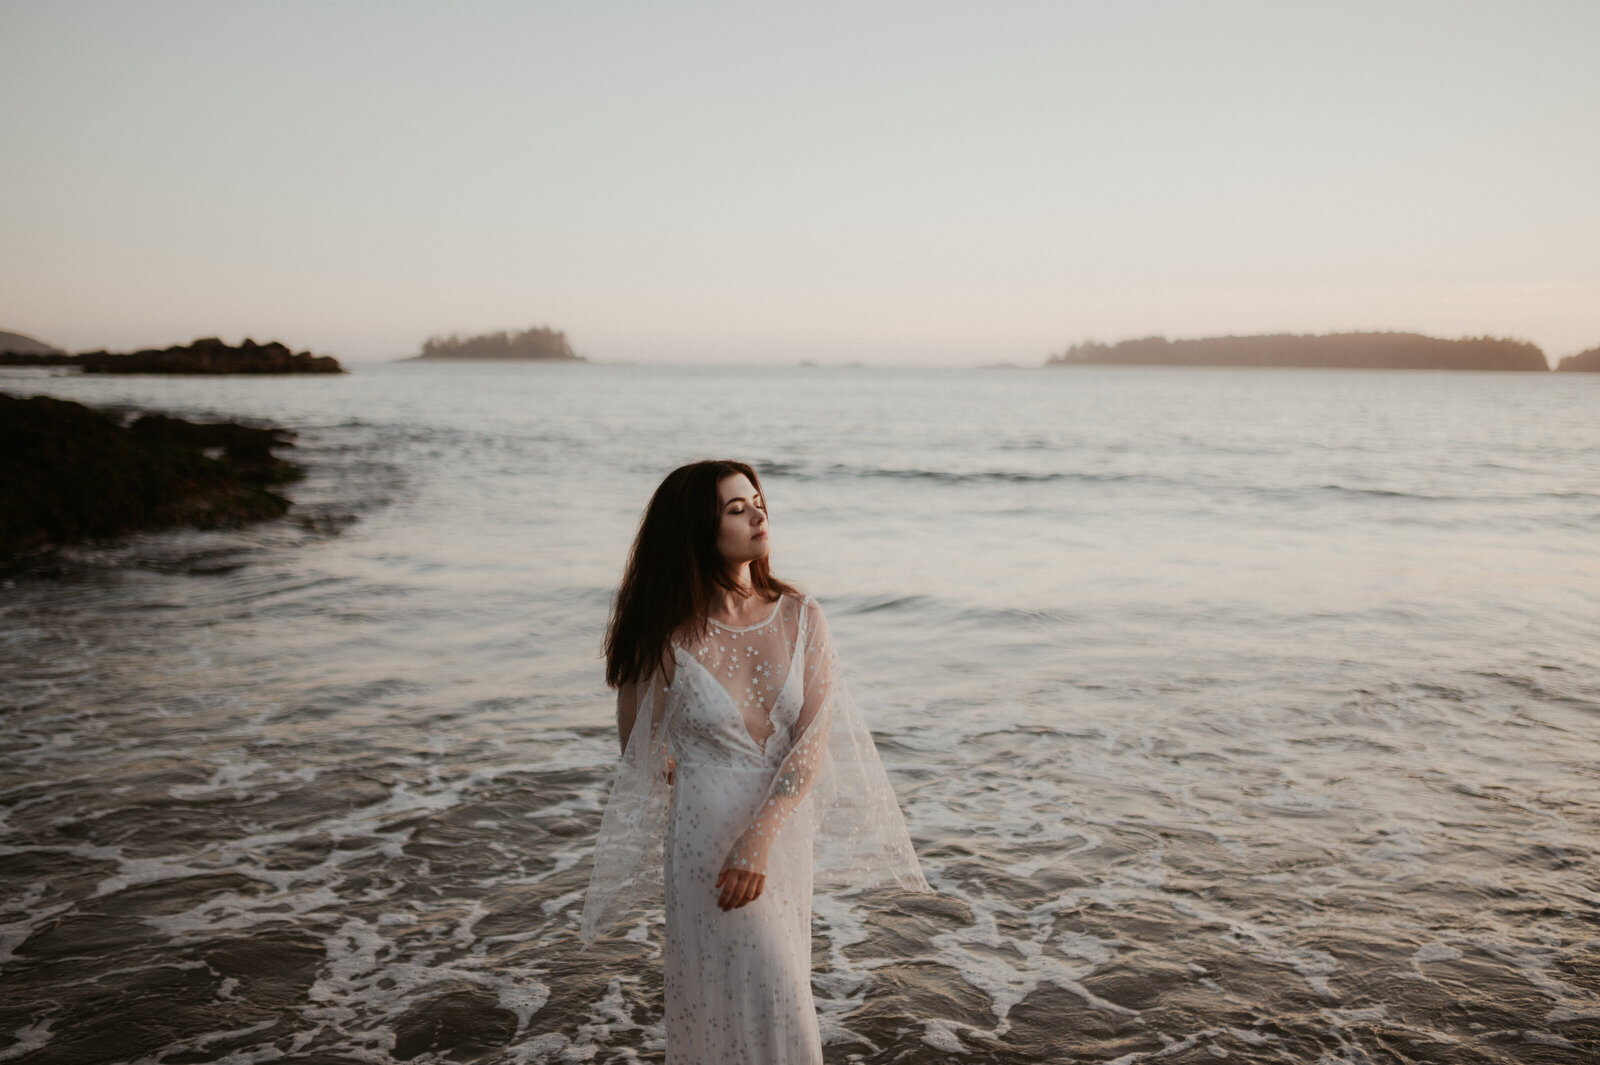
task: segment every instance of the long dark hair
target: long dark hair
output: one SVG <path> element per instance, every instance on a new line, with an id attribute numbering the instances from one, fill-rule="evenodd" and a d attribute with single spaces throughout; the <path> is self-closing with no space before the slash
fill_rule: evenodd
<path id="1" fill-rule="evenodd" d="M 613 688 L 645 679 L 664 665 L 672 638 L 682 629 L 686 635 L 699 635 L 719 593 L 740 590 L 715 545 L 722 516 L 717 485 L 727 477 L 744 474 L 759 494 L 762 487 L 754 469 L 746 463 L 730 460 L 705 460 L 684 465 L 672 471 L 656 489 L 641 520 L 614 603 L 604 642 L 607 684 Z M 784 593 L 798 594 L 795 588 L 772 575 L 766 557 L 750 562 L 750 584 L 756 593 L 771 601 Z"/>

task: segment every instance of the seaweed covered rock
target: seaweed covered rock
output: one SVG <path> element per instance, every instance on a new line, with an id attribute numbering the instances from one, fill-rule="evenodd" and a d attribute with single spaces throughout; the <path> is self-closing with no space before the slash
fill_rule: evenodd
<path id="1" fill-rule="evenodd" d="M 0 392 L 0 557 L 74 541 L 171 526 L 221 527 L 282 516 L 290 502 L 266 487 L 299 477 L 299 469 L 272 454 L 273 447 L 292 446 L 285 430 L 248 427 L 231 423 L 201 424 L 150 414 L 129 425 L 77 403 L 41 396 L 24 399 Z"/>

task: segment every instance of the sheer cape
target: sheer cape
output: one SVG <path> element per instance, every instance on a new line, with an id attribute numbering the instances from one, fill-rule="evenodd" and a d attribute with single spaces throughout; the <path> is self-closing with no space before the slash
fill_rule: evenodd
<path id="1" fill-rule="evenodd" d="M 815 887 L 841 889 L 892 884 L 906 890 L 928 892 L 899 807 L 865 723 L 845 681 L 821 608 L 807 596 L 799 605 L 783 686 L 794 680 L 804 688 L 798 711 L 790 722 L 777 722 L 758 750 L 783 759 L 773 770 L 766 800 L 729 855 L 729 864 L 765 872 L 765 849 L 792 816 L 810 816 L 813 832 L 813 875 Z M 704 680 L 719 681 L 689 650 L 674 647 L 676 670 L 670 687 L 659 672 L 640 687 L 636 719 L 615 775 L 599 833 L 579 935 L 585 947 L 623 921 L 635 908 L 659 906 L 662 893 L 662 845 L 668 814 L 668 767 L 674 755 L 674 723 L 688 699 L 705 698 Z M 730 696 L 727 712 L 739 712 Z M 735 653 L 726 668 L 733 673 Z"/>

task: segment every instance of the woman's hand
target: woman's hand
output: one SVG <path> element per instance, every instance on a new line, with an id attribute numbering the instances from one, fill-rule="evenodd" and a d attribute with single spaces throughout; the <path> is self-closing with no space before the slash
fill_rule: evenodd
<path id="1" fill-rule="evenodd" d="M 715 886 L 722 888 L 717 904 L 721 910 L 726 911 L 746 905 L 759 897 L 764 887 L 765 875 L 748 870 L 735 868 L 724 868 L 718 875 Z"/>
<path id="2" fill-rule="evenodd" d="M 768 848 L 748 829 L 731 848 L 714 885 L 722 890 L 717 904 L 724 911 L 744 906 L 758 898 L 764 887 Z"/>
<path id="3" fill-rule="evenodd" d="M 675 761 L 669 757 L 666 760 L 666 770 L 665 779 L 668 786 L 672 786 L 675 781 Z"/>

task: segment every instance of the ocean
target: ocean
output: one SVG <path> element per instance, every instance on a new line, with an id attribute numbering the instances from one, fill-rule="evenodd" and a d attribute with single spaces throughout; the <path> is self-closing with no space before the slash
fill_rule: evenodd
<path id="1" fill-rule="evenodd" d="M 271 420 L 298 432 L 290 517 L 241 530 L 164 532 L 69 549 L 0 577 L 0 1062 L 628 1062 L 661 1060 L 660 915 L 581 955 L 575 932 L 617 743 L 598 650 L 610 598 L 645 500 L 669 468 L 697 457 L 741 457 L 760 470 L 771 509 L 774 570 L 820 600 L 937 895 L 858 890 L 815 899 L 815 989 L 829 1062 L 1578 1063 L 1600 1053 L 1600 375 L 1084 367 L 1055 370 L 390 363 L 335 378 L 127 378 L 0 370 L 0 390 L 187 416 Z"/>

